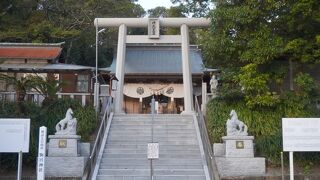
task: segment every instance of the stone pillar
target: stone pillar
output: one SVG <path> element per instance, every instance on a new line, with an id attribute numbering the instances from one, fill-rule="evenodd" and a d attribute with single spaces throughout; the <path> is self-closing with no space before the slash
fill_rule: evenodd
<path id="1" fill-rule="evenodd" d="M 191 69 L 190 65 L 189 56 L 189 32 L 188 27 L 186 24 L 182 24 L 184 25 L 181 25 L 181 34 L 182 42 L 181 46 L 182 52 L 182 67 L 183 75 L 184 95 L 184 107 L 185 105 L 184 113 L 192 113 L 193 111 L 193 96 L 192 91 L 193 93 L 192 80 Z"/>
<path id="2" fill-rule="evenodd" d="M 117 77 L 119 81 L 117 85 L 117 90 L 115 93 L 115 113 L 123 113 L 123 96 L 124 76 L 124 72 L 125 68 L 124 67 L 125 63 L 126 45 L 126 40 L 127 28 L 125 24 L 123 24 L 119 26 L 118 40 L 117 53 L 116 72 L 116 77 Z"/>

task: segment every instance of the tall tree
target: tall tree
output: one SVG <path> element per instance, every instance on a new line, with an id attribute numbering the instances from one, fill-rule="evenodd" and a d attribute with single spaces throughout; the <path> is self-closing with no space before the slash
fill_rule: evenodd
<path id="1" fill-rule="evenodd" d="M 229 93 L 231 88 L 226 85 L 233 85 L 243 90 L 241 92 L 245 94 L 248 105 L 253 106 L 271 106 L 277 102 L 283 91 L 282 87 L 288 72 L 288 61 L 294 61 L 297 66 L 303 67 L 307 65 L 315 64 L 319 63 L 319 58 L 320 46 L 319 42 L 320 28 L 320 2 L 316 0 L 296 1 L 278 1 L 274 0 L 266 1 L 243 1 L 233 0 L 231 1 L 215 0 L 216 8 L 209 13 L 212 20 L 210 29 L 202 34 L 200 41 L 204 48 L 204 53 L 206 60 L 206 64 L 212 66 L 220 68 L 225 72 L 230 72 L 229 78 L 224 82 L 234 82 L 225 84 Z M 305 73 L 302 68 L 296 70 Z M 303 79 L 297 73 L 296 78 Z"/>
<path id="2" fill-rule="evenodd" d="M 155 18 L 162 17 L 160 18 L 177 17 L 186 17 L 186 11 L 185 7 L 180 5 L 181 6 L 172 6 L 169 8 L 161 7 L 157 7 L 153 9 L 148 10 L 148 17 L 151 18 Z M 165 27 L 161 27 L 161 34 L 172 35 L 178 34 L 180 33 L 180 29 L 179 28 Z"/>
<path id="3" fill-rule="evenodd" d="M 73 63 L 94 66 L 95 64 L 94 58 L 95 30 L 93 23 L 94 17 L 141 17 L 146 13 L 141 6 L 135 3 L 135 0 L 51 0 L 26 0 L 22 1 L 16 0 L 10 1 L 0 1 L 0 42 L 39 42 L 48 43 L 65 41 L 64 55 L 67 63 Z M 110 60 L 113 44 L 116 38 L 110 38 L 107 43 L 100 43 L 99 65 L 105 66 Z M 118 37 L 113 35 L 115 31 L 110 29 L 105 33 L 114 37 Z M 101 42 L 105 42 L 107 35 L 101 35 Z"/>
<path id="4" fill-rule="evenodd" d="M 208 13 L 213 6 L 213 2 L 212 4 L 211 0 L 172 0 L 170 1 L 174 4 L 178 4 L 181 6 L 186 7 L 184 8 L 188 11 L 185 11 L 189 14 L 188 15 L 195 17 L 203 17 L 207 15 L 208 15 Z"/>
<path id="5" fill-rule="evenodd" d="M 30 78 L 28 77 L 22 77 L 18 78 L 13 76 L 5 75 L 7 74 L 1 74 L 0 72 L 0 81 L 5 81 L 8 86 L 12 85 L 15 91 L 17 107 L 16 112 L 18 114 L 24 113 L 24 111 L 22 103 L 23 103 L 28 90 L 32 88 L 33 86 L 33 84 Z"/>
<path id="6" fill-rule="evenodd" d="M 158 6 L 158 7 L 151 9 L 148 10 L 148 14 L 149 18 L 156 18 L 163 17 L 161 18 L 166 17 L 167 17 L 167 8 L 162 6 Z"/>

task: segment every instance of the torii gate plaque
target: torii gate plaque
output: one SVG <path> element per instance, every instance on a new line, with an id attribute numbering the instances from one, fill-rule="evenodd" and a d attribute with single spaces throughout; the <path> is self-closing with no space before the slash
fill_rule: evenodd
<path id="1" fill-rule="evenodd" d="M 184 90 L 184 101 L 185 109 L 184 113 L 193 113 L 194 109 L 193 110 L 192 81 L 191 70 L 189 58 L 189 27 L 208 27 L 210 23 L 210 19 L 202 18 L 154 18 L 150 19 L 146 18 L 96 18 L 94 21 L 94 25 L 99 28 L 100 27 L 119 27 L 118 38 L 117 54 L 116 71 L 116 76 L 119 80 L 117 90 L 115 94 L 115 113 L 123 113 L 123 97 L 124 75 L 124 66 L 126 51 L 126 44 L 133 43 L 181 43 L 182 57 L 183 82 Z M 167 27 L 180 27 L 181 35 L 160 35 L 160 26 Z M 127 35 L 127 27 L 143 27 L 148 28 L 148 35 Z"/>

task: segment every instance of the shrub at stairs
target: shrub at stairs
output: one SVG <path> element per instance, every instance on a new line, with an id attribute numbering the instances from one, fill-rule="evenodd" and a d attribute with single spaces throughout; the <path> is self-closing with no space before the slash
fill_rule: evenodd
<path id="1" fill-rule="evenodd" d="M 76 100 L 68 99 L 59 99 L 49 104 L 51 105 L 45 106 L 43 111 L 46 115 L 46 124 L 48 128 L 48 134 L 54 134 L 55 132 L 55 126 L 61 119 L 65 118 L 66 111 L 70 106 L 73 110 L 74 114 L 73 116 L 77 118 L 78 123 L 77 128 L 77 134 L 81 135 L 81 139 L 87 141 L 91 133 L 95 127 L 96 125 L 96 115 L 95 111 L 92 107 L 86 106 L 87 107 L 82 107 L 80 103 Z"/>
<path id="2" fill-rule="evenodd" d="M 261 107 L 249 108 L 243 98 L 232 99 L 234 100 L 219 98 L 221 99 L 214 99 L 209 102 L 207 108 L 207 120 L 208 132 L 212 142 L 221 142 L 221 137 L 226 135 L 226 129 L 225 122 L 230 118 L 229 114 L 232 109 L 236 110 L 240 120 L 242 120 L 248 127 L 249 135 L 255 136 L 255 149 L 260 156 L 265 156 L 270 163 L 276 164 L 280 164 L 280 153 L 282 150 L 282 140 L 281 119 L 284 117 L 319 117 L 320 113 L 315 107 L 315 104 L 309 103 L 302 103 L 302 98 L 289 93 L 285 97 L 277 106 L 269 107 Z M 298 161 L 313 161 L 320 160 L 319 154 L 303 153 L 295 153 Z"/>

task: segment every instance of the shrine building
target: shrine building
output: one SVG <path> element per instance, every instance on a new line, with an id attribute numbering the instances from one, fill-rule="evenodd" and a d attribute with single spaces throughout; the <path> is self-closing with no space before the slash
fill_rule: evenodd
<path id="1" fill-rule="evenodd" d="M 184 112 L 184 92 L 182 70 L 181 46 L 177 44 L 156 45 L 152 44 L 136 44 L 134 45 L 127 45 L 126 50 L 125 68 L 124 89 L 123 88 L 124 99 L 123 108 L 125 113 L 150 113 L 150 104 L 152 96 L 154 95 L 156 102 L 158 113 L 165 113 L 174 114 Z M 199 96 L 202 92 L 202 85 L 204 78 L 207 80 L 207 69 L 204 68 L 201 50 L 196 46 L 190 46 L 190 53 L 189 51 L 192 78 L 193 96 Z M 115 54 L 112 64 L 108 69 L 113 76 L 115 73 L 117 58 Z"/>

